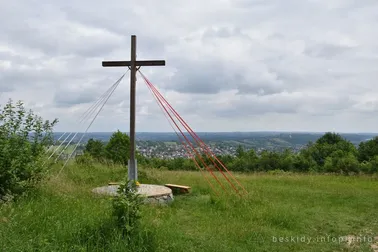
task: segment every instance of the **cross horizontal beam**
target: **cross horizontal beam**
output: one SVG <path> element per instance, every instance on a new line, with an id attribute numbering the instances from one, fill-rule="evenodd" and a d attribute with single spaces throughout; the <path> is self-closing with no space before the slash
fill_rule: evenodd
<path id="1" fill-rule="evenodd" d="M 165 66 L 165 60 L 140 60 L 135 61 L 135 63 L 136 66 Z M 122 67 L 131 66 L 131 61 L 103 61 L 102 64 L 103 67 Z"/>

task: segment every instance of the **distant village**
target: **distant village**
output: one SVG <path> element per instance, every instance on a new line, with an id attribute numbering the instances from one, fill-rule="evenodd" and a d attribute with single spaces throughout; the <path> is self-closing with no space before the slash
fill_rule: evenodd
<path id="1" fill-rule="evenodd" d="M 187 151 L 183 145 L 178 143 L 172 142 L 167 143 L 163 142 L 153 142 L 147 141 L 149 142 L 141 142 L 137 143 L 137 149 L 143 156 L 151 158 L 153 157 L 165 159 L 171 159 L 179 157 L 187 157 Z M 210 146 L 213 153 L 217 155 L 235 155 L 236 151 L 236 147 L 232 146 L 225 146 L 221 147 L 217 146 Z M 201 150 L 198 146 L 196 150 Z"/>
<path id="2" fill-rule="evenodd" d="M 184 146 L 177 142 L 162 142 L 144 141 L 142 142 L 137 142 L 137 150 L 143 155 L 147 157 L 152 157 L 170 159 L 180 157 L 187 157 L 187 152 Z M 230 144 L 229 142 L 225 141 L 224 142 L 220 142 L 209 144 L 209 146 L 214 154 L 219 155 L 228 155 L 235 156 L 238 145 L 234 143 Z M 285 149 L 279 146 L 265 146 L 261 147 L 253 148 L 257 154 L 258 154 L 265 150 L 274 151 L 281 151 Z M 293 152 L 297 152 L 301 150 L 305 145 L 295 145 L 290 148 Z M 252 147 L 243 146 L 246 151 L 252 149 Z M 197 147 L 197 150 L 201 150 L 201 148 Z"/>
<path id="3" fill-rule="evenodd" d="M 187 152 L 185 148 L 181 143 L 177 142 L 149 141 L 137 141 L 136 146 L 137 151 L 144 156 L 150 158 L 172 159 L 180 157 L 187 157 Z M 217 155 L 228 155 L 235 156 L 239 144 L 234 142 L 224 141 L 218 141 L 220 142 L 205 143 L 210 147 L 212 152 Z M 253 148 L 256 152 L 258 154 L 265 150 L 272 151 L 282 151 L 288 147 L 283 147 L 278 145 L 270 145 L 257 147 L 253 147 L 243 146 L 244 150 L 247 151 Z M 84 151 L 85 147 L 85 143 L 81 143 L 75 150 L 72 156 L 82 155 Z M 295 153 L 300 151 L 306 145 L 299 144 L 289 147 Z M 71 155 L 72 151 L 67 151 L 61 154 L 61 159 L 67 159 Z M 197 149 L 197 150 L 201 152 L 201 148 L 194 144 L 193 144 Z M 76 143 L 72 142 L 71 145 L 76 145 Z"/>

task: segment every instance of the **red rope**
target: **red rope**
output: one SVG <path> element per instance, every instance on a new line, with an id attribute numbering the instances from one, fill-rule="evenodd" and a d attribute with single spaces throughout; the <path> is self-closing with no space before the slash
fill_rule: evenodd
<path id="1" fill-rule="evenodd" d="M 191 154 L 185 143 L 182 141 L 181 141 L 184 147 L 188 153 L 189 157 L 193 160 L 196 165 L 200 170 L 202 174 L 205 178 L 211 187 L 214 192 L 219 196 L 219 193 L 215 189 L 213 185 L 207 177 L 203 170 L 200 167 L 193 154 Z M 176 131 L 177 136 L 180 136 L 177 133 Z"/>
<path id="2" fill-rule="evenodd" d="M 179 130 L 182 135 L 186 140 L 187 142 L 191 147 L 200 159 L 206 168 L 216 180 L 222 188 L 225 192 L 226 190 L 223 185 L 214 174 L 212 171 L 206 164 L 202 158 L 197 151 L 190 142 L 177 124 L 170 114 L 162 103 L 161 99 L 158 99 L 165 111 L 168 115 L 172 121 Z M 144 79 L 145 81 L 147 85 L 149 85 L 152 89 L 153 87 L 145 77 Z M 161 96 L 161 94 L 154 91 L 154 93 Z"/>
<path id="3" fill-rule="evenodd" d="M 189 157 L 194 161 L 196 166 L 200 171 L 203 176 L 209 184 L 213 191 L 219 196 L 219 194 L 211 182 L 207 177 L 203 170 L 196 160 L 194 156 L 190 151 L 187 146 L 187 142 L 186 144 L 173 126 L 170 122 L 167 116 L 167 115 L 163 112 L 166 118 L 170 124 L 172 128 L 176 134 L 180 141 L 183 145 Z M 153 94 L 154 96 L 156 101 L 161 109 L 163 109 L 163 105 L 164 106 L 161 101 L 157 96 L 157 95 L 148 84 L 147 86 Z"/>
<path id="4" fill-rule="evenodd" d="M 200 159 L 203 164 L 206 168 L 212 175 L 217 181 L 219 183 L 223 190 L 225 190 L 225 189 L 222 184 L 218 179 L 213 173 L 212 171 L 206 164 L 200 155 L 187 138 L 175 121 L 164 106 L 165 105 L 162 105 L 164 109 L 169 116 L 172 121 L 179 130 L 180 132 L 187 142 L 192 149 L 197 155 Z M 159 98 L 159 102 L 162 104 L 161 100 Z"/>
<path id="5" fill-rule="evenodd" d="M 214 164 L 217 168 L 227 180 L 229 183 L 234 189 L 234 190 L 238 192 L 238 191 L 231 182 L 225 175 L 218 166 L 212 158 L 214 156 L 215 160 L 219 162 L 220 164 L 226 171 L 237 183 L 244 191 L 246 194 L 247 192 L 245 189 L 239 182 L 216 156 L 211 150 L 198 136 L 182 118 L 173 108 L 169 103 L 160 93 L 148 79 L 139 71 L 142 76 L 144 79 L 152 89 L 154 89 L 161 98 L 168 105 L 172 111 L 181 122 L 190 134 L 200 146 L 204 149 L 203 146 L 206 148 L 205 151 L 206 154 L 211 153 L 211 155 L 208 155 L 210 159 Z M 201 144 L 198 143 L 199 140 Z"/>
<path id="6" fill-rule="evenodd" d="M 204 149 L 196 138 L 196 135 L 181 117 L 173 108 L 169 103 L 160 93 L 148 79 L 139 71 L 142 76 L 151 88 L 155 90 L 157 94 L 161 97 L 161 99 L 165 101 L 165 102 L 170 108 L 175 115 L 177 119 L 179 119 L 184 126 L 197 143 L 197 144 L 201 146 L 205 153 L 206 154 L 208 155 L 210 159 L 214 164 L 217 169 L 218 169 L 228 182 L 234 190 L 238 193 L 239 193 L 235 186 L 233 184 L 228 178 L 222 171 L 214 161 L 209 153 Z M 201 143 L 206 146 L 203 142 Z M 194 133 L 194 137 L 193 135 Z"/>
<path id="7" fill-rule="evenodd" d="M 182 122 L 183 120 L 173 108 L 165 99 L 160 93 L 146 77 L 141 73 L 143 77 L 150 87 L 155 90 L 157 94 L 161 97 L 162 100 L 165 100 L 165 103 L 169 106 L 171 110 L 175 115 L 178 120 L 182 119 L 181 120 L 182 125 L 183 124 Z M 239 192 L 238 191 L 230 181 L 219 168 L 216 164 L 216 163 L 213 162 L 215 166 L 219 170 L 229 183 L 233 189 L 237 192 Z M 191 129 L 184 125 L 183 125 L 187 130 L 189 133 L 194 139 L 198 145 L 200 145 L 198 141 L 195 137 L 193 137 L 193 133 L 190 132 Z M 207 166 L 205 162 L 203 160 L 201 156 L 199 156 L 199 157 L 204 165 Z M 205 155 L 206 153 L 209 157 L 209 155 L 205 150 Z M 214 176 L 213 174 L 214 178 L 217 178 Z M 172 117 L 171 119 L 173 120 Z M 186 138 L 185 135 L 184 137 Z M 210 158 L 212 161 L 211 157 Z M 184 122 L 185 124 L 185 121 Z"/>

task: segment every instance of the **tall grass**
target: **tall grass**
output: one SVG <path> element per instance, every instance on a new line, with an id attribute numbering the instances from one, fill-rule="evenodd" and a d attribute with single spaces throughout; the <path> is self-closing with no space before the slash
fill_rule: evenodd
<path id="1" fill-rule="evenodd" d="M 369 241 L 361 242 L 354 247 L 348 246 L 343 242 L 336 242 L 328 239 L 349 235 L 358 235 L 370 239 L 378 234 L 378 219 L 376 215 L 378 207 L 378 179 L 371 177 L 354 177 L 315 175 L 281 174 L 272 175 L 268 174 L 236 175 L 250 193 L 243 198 L 232 195 L 215 196 L 204 180 L 198 172 L 163 171 L 152 169 L 143 169 L 140 175 L 142 183 L 174 183 L 192 186 L 192 192 L 187 195 L 176 195 L 173 203 L 168 206 L 143 206 L 142 229 L 130 245 L 122 237 L 111 216 L 111 203 L 109 198 L 92 195 L 91 191 L 94 187 L 106 185 L 110 181 L 120 181 L 127 172 L 124 168 L 115 166 L 111 168 L 98 165 L 92 168 L 77 167 L 71 164 L 57 178 L 55 172 L 36 190 L 14 203 L 0 206 L 0 248 L 4 251 L 369 251 Z M 326 240 L 308 242 L 278 241 L 279 237 L 292 237 L 325 238 Z"/>

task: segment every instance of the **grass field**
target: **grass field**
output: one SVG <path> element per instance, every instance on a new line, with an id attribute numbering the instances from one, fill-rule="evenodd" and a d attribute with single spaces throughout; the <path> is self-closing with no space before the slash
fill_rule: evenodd
<path id="1" fill-rule="evenodd" d="M 110 168 L 98 166 L 92 169 L 87 169 L 70 166 L 58 177 L 53 176 L 31 195 L 13 204 L 0 206 L 0 237 L 1 251 L 234 251 L 369 251 L 370 243 L 374 236 L 378 236 L 378 179 L 371 177 L 350 177 L 325 175 L 269 174 L 236 175 L 248 191 L 248 196 L 241 199 L 228 195 L 217 197 L 211 194 L 211 190 L 197 172 L 181 172 L 150 170 L 143 170 L 140 181 L 146 183 L 175 183 L 192 186 L 192 192 L 187 195 L 175 196 L 174 202 L 169 206 L 143 206 L 143 232 L 133 245 L 127 245 L 113 224 L 110 214 L 111 210 L 110 199 L 92 195 L 90 191 L 93 187 L 105 185 L 110 181 L 118 181 L 127 172 L 120 167 Z M 363 240 L 354 246 L 349 246 L 344 242 L 339 242 L 339 236 L 356 235 Z M 292 237 L 301 239 L 306 238 L 305 242 L 290 239 Z M 286 238 L 290 240 L 279 242 Z"/>
<path id="2" fill-rule="evenodd" d="M 66 145 L 65 144 L 61 146 L 60 146 L 58 150 L 58 146 L 53 146 L 55 147 L 51 148 L 51 152 L 55 151 L 56 155 L 58 155 L 63 151 L 64 154 L 71 154 L 73 152 L 76 145 L 77 144 L 72 144 L 68 145 L 66 149 L 64 149 Z"/>

